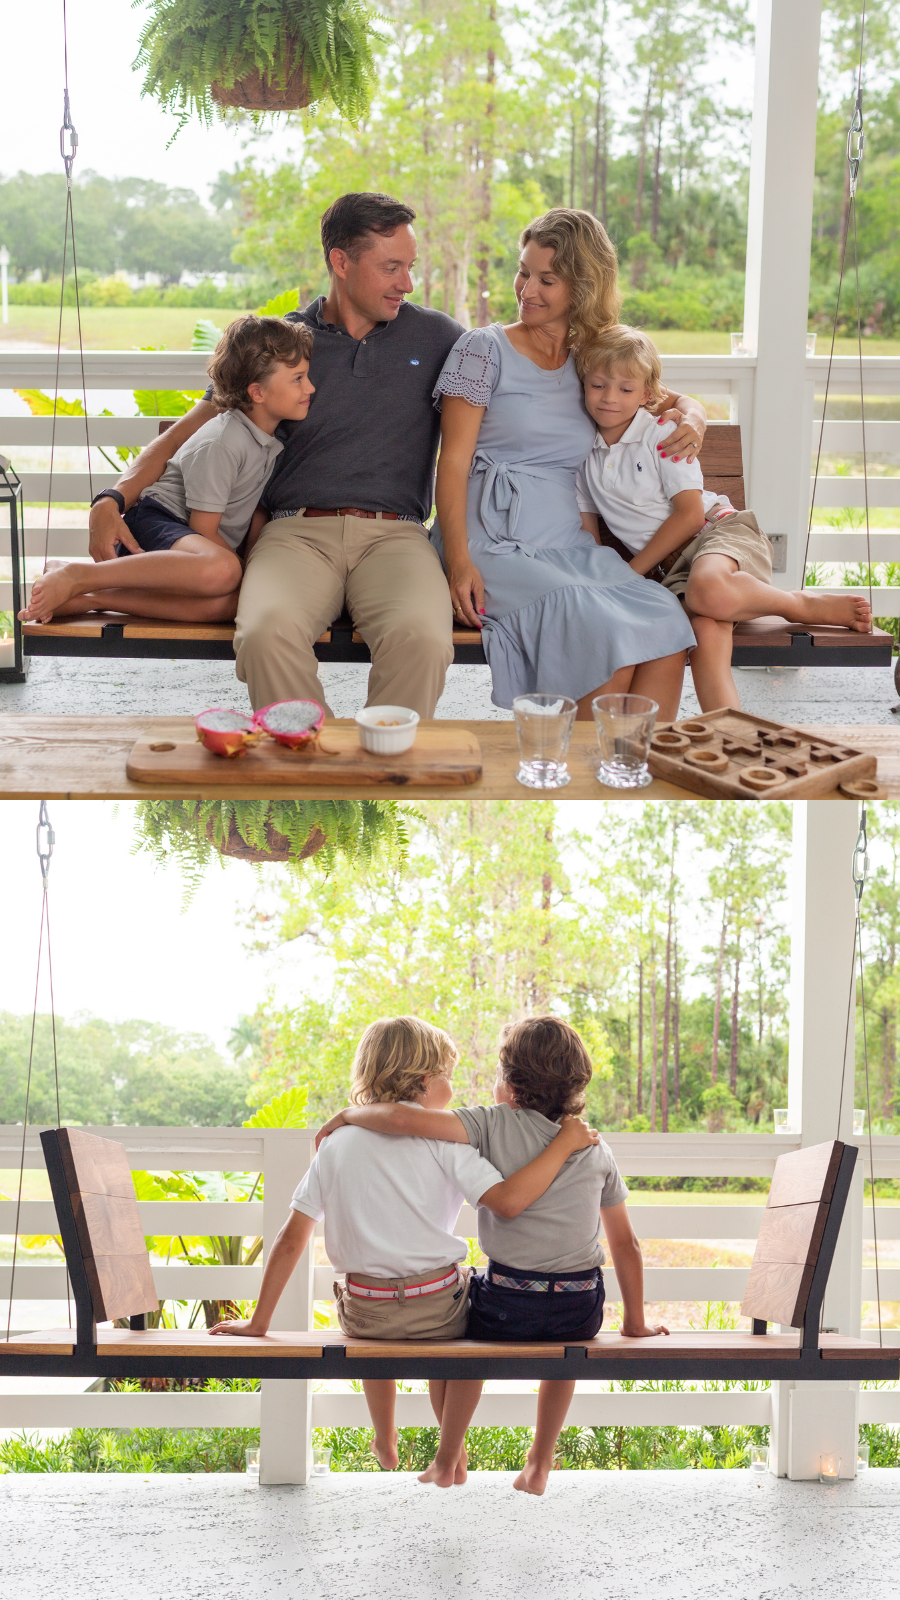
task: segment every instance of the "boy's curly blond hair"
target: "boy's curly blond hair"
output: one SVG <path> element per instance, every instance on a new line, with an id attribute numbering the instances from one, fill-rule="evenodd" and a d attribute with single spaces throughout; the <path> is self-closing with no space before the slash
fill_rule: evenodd
<path id="1" fill-rule="evenodd" d="M 623 324 L 617 324 L 596 335 L 576 351 L 574 358 L 579 377 L 584 381 L 591 373 L 598 371 L 610 377 L 616 370 L 624 371 L 628 376 L 642 379 L 650 393 L 650 405 L 657 405 L 667 391 L 663 383 L 660 356 L 654 344 L 642 330 Z"/>
<path id="2" fill-rule="evenodd" d="M 353 1105 L 406 1102 L 415 1099 L 429 1079 L 451 1075 L 460 1053 L 446 1032 L 412 1015 L 381 1019 L 369 1025 L 360 1039 L 353 1062 L 350 1100 Z"/>

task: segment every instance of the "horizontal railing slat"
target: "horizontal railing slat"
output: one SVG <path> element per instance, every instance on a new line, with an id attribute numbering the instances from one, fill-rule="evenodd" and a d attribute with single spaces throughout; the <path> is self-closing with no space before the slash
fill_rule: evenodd
<path id="1" fill-rule="evenodd" d="M 263 1226 L 263 1205 L 262 1201 L 246 1202 L 203 1202 L 138 1202 L 138 1208 L 145 1233 L 163 1235 L 169 1233 L 259 1235 Z M 30 1234 L 53 1233 L 57 1231 L 56 1211 L 52 1201 L 22 1201 L 19 1233 Z M 15 1201 L 0 1201 L 0 1234 L 11 1234 L 15 1228 L 16 1206 Z"/>
<path id="2" fill-rule="evenodd" d="M 866 504 L 866 488 L 863 476 L 820 476 L 816 487 L 815 504 L 817 508 L 843 508 L 847 507 L 864 508 Z M 891 508 L 900 506 L 900 476 L 869 476 L 868 481 L 868 504 L 870 508 Z M 810 496 L 812 497 L 813 481 L 811 477 L 810 482 Z"/>
<path id="3" fill-rule="evenodd" d="M 85 418 L 57 416 L 55 426 L 52 417 L 0 417 L 0 446 L 38 447 L 55 443 L 57 447 L 86 447 Z M 159 432 L 159 416 L 103 417 L 88 416 L 87 421 L 87 440 L 91 446 L 113 447 L 142 445 L 157 437 Z"/>
<path id="4" fill-rule="evenodd" d="M 0 1429 L 169 1427 L 181 1429 L 195 1427 L 255 1427 L 260 1423 L 260 1392 L 237 1392 L 203 1393 L 178 1392 L 148 1393 L 22 1394 L 0 1394 Z"/>

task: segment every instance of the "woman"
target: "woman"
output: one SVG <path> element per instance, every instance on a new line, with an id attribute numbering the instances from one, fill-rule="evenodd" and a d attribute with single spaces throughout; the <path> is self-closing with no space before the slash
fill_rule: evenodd
<path id="1" fill-rule="evenodd" d="M 493 325 L 464 335 L 449 354 L 434 393 L 443 414 L 436 486 L 437 521 L 432 537 L 444 561 L 456 620 L 483 629 L 485 653 L 492 671 L 494 704 L 509 708 L 515 695 L 530 692 L 566 693 L 578 702 L 578 718 L 591 719 L 591 700 L 600 692 L 633 692 L 657 700 L 663 721 L 677 717 L 686 652 L 696 642 L 679 602 L 659 585 L 641 578 L 612 550 L 601 546 L 582 527 L 574 492 L 574 476 L 592 448 L 596 430 L 586 411 L 571 352 L 580 342 L 617 321 L 620 305 L 615 252 L 601 224 L 587 212 L 557 208 L 524 230 L 515 290 L 521 316 L 512 326 Z M 693 458 L 704 434 L 705 414 L 696 401 L 666 393 L 661 407 L 674 409 L 682 426 L 666 440 L 665 450 Z"/>

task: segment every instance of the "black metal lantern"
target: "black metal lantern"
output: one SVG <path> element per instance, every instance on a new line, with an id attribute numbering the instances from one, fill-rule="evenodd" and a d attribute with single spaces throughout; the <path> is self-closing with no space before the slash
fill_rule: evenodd
<path id="1" fill-rule="evenodd" d="M 18 611 L 26 604 L 24 509 L 22 485 L 8 458 L 0 455 L 0 506 L 9 506 L 9 559 L 10 569 L 11 613 L 6 613 L 4 607 L 0 604 L 0 683 L 25 682 L 27 669 L 24 653 L 22 626 L 18 618 Z"/>

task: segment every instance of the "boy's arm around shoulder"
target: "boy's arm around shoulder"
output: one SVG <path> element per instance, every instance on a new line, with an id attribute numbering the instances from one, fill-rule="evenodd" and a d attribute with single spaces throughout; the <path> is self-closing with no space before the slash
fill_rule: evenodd
<path id="1" fill-rule="evenodd" d="M 479 1198 L 479 1204 L 499 1216 L 509 1219 L 517 1217 L 545 1193 L 572 1154 L 598 1144 L 600 1135 L 579 1117 L 567 1116 L 562 1119 L 559 1132 L 536 1158 L 501 1183 L 490 1188 Z"/>
<path id="2" fill-rule="evenodd" d="M 456 1112 L 430 1110 L 412 1103 L 382 1103 L 343 1108 L 320 1129 L 316 1137 L 317 1151 L 322 1141 L 341 1126 L 359 1126 L 372 1131 L 400 1136 L 413 1136 L 469 1144 L 468 1134 Z"/>
<path id="3" fill-rule="evenodd" d="M 616 1205 L 602 1208 L 603 1229 L 612 1259 L 623 1302 L 623 1314 L 622 1333 L 627 1337 L 648 1337 L 669 1333 L 665 1325 L 649 1325 L 645 1318 L 642 1253 L 629 1216 L 626 1203 L 623 1201 Z"/>

